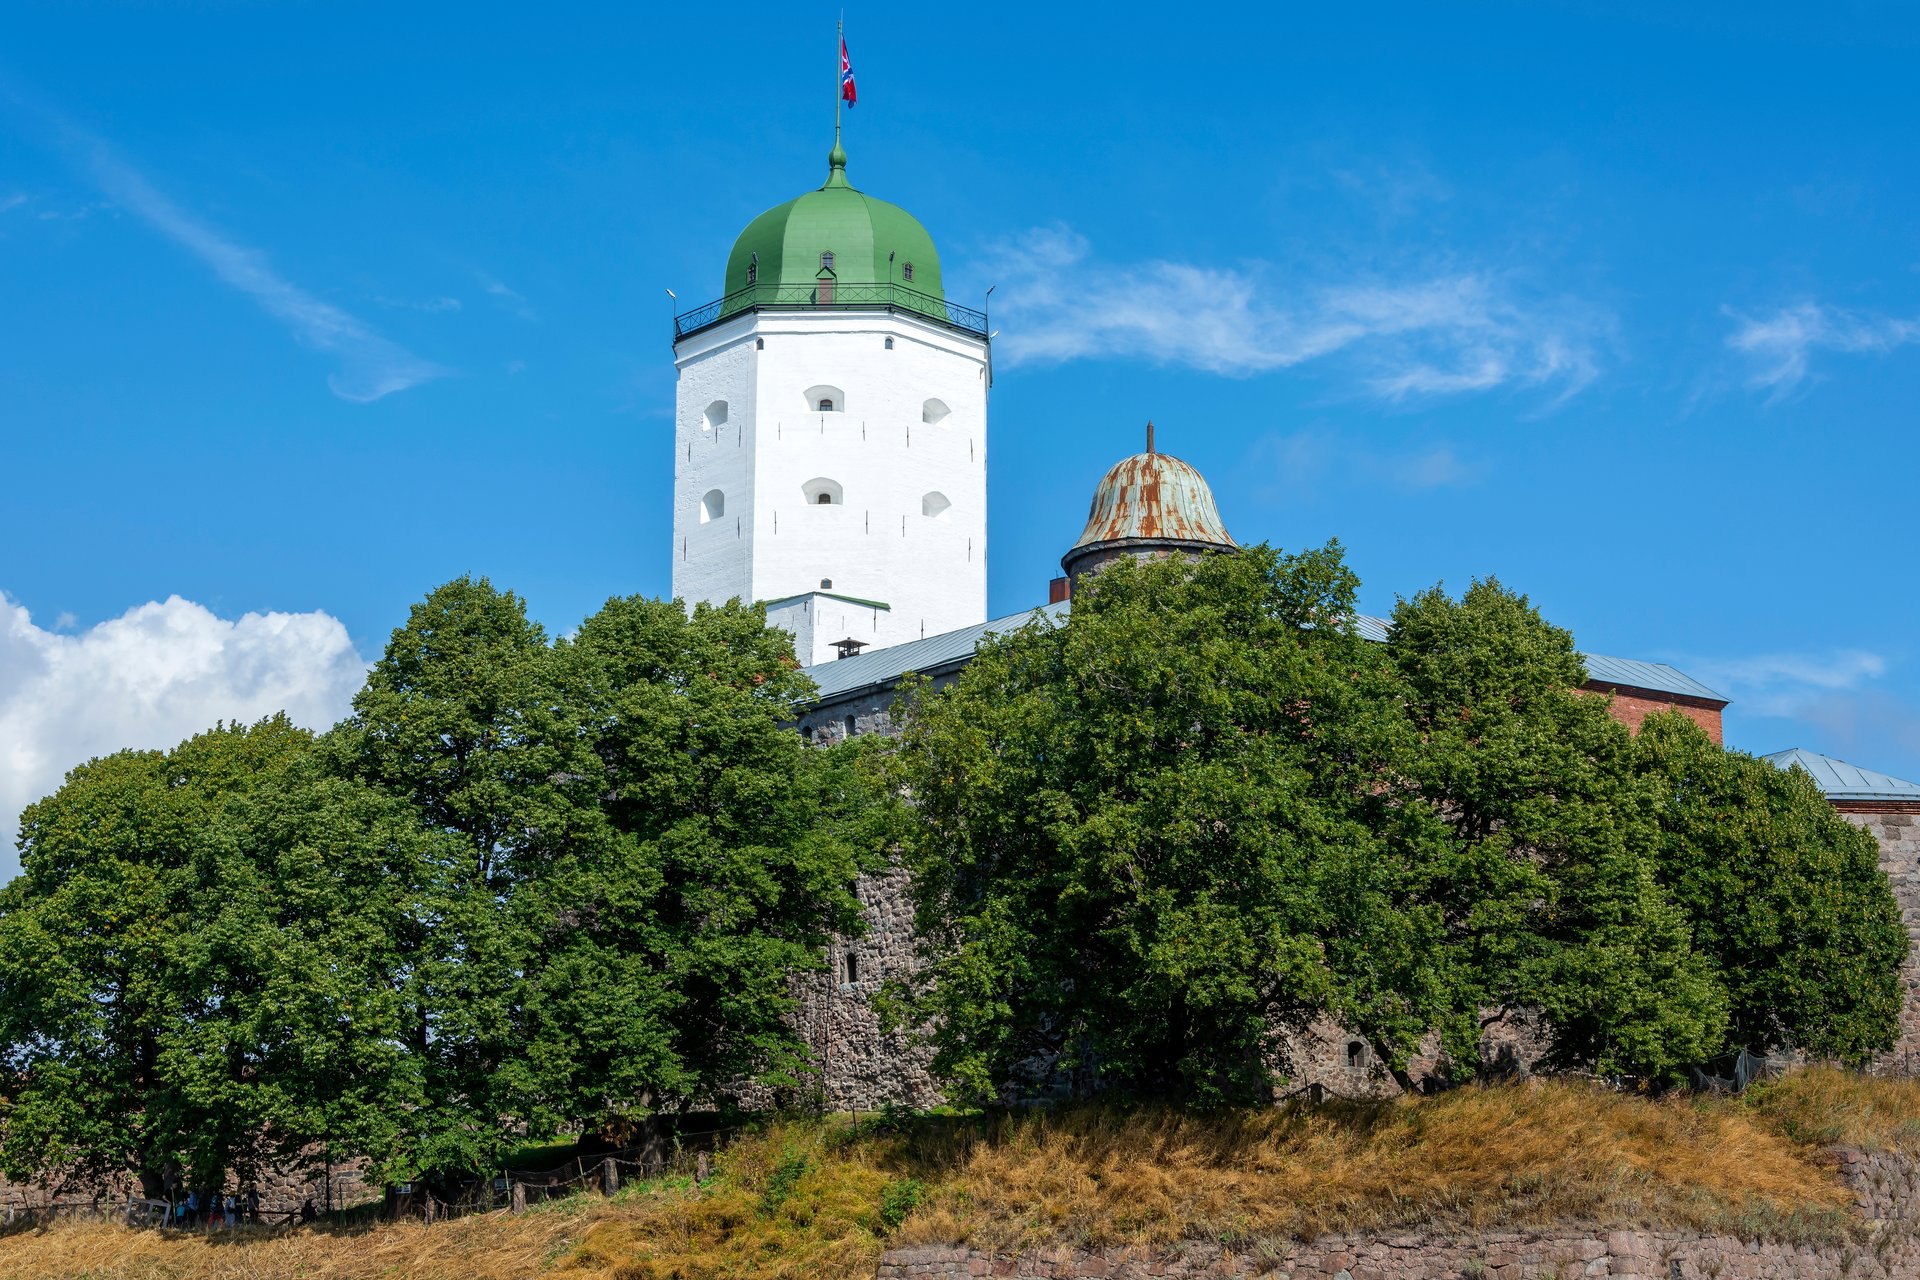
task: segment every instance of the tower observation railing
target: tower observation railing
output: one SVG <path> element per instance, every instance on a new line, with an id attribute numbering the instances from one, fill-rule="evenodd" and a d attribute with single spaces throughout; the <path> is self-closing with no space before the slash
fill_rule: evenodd
<path id="1" fill-rule="evenodd" d="M 851 284 L 836 281 L 817 284 L 758 284 L 746 286 L 712 302 L 675 316 L 674 341 L 744 313 L 759 311 L 884 310 L 912 314 L 981 338 L 988 337 L 987 314 L 896 283 Z"/>

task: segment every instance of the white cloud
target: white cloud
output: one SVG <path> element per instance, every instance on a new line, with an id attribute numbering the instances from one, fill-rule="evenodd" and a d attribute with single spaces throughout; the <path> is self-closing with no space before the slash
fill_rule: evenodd
<path id="1" fill-rule="evenodd" d="M 200 258 L 220 280 L 246 295 L 284 324 L 301 344 L 339 358 L 341 368 L 327 379 L 330 389 L 343 399 L 363 404 L 443 376 L 451 371 L 421 358 L 379 334 L 351 314 L 312 295 L 277 274 L 259 251 L 237 244 L 181 209 L 96 139 L 82 139 L 89 166 L 102 189 L 118 203 Z"/>
<path id="2" fill-rule="evenodd" d="M 1727 339 L 1728 347 L 1748 357 L 1752 365 L 1749 385 L 1773 391 L 1773 400 L 1793 392 L 1812 375 L 1812 358 L 1816 352 L 1884 353 L 1906 344 L 1920 342 L 1920 322 L 1804 302 L 1756 318 L 1726 306 L 1722 312 L 1735 323 L 1735 330 Z"/>
<path id="3" fill-rule="evenodd" d="M 340 622 L 326 613 L 249 613 L 236 620 L 222 619 L 200 605 L 177 597 L 145 604 L 70 636 L 35 625 L 27 610 L 0 593 L 0 832 L 0 878 L 16 870 L 14 841 L 22 808 L 59 787 L 66 771 L 88 759 L 124 748 L 166 748 L 220 720 L 250 722 L 279 710 L 308 727 L 322 728 L 343 716 L 367 669 Z"/>
<path id="4" fill-rule="evenodd" d="M 27 203 L 27 196 L 20 193 L 14 193 L 0 198 L 0 213 L 4 213 Z"/>
<path id="5" fill-rule="evenodd" d="M 1774 653 L 1735 658 L 1688 658 L 1679 665 L 1735 702 L 1743 712 L 1766 716 L 1803 717 L 1836 694 L 1851 692 L 1885 675 L 1889 666 L 1884 656 L 1864 650 L 1842 649 L 1819 653 Z"/>
<path id="6" fill-rule="evenodd" d="M 1361 482 L 1405 492 L 1416 492 L 1472 484 L 1486 471 L 1485 464 L 1463 457 L 1451 443 L 1441 442 L 1397 451 L 1368 441 L 1357 442 L 1327 429 L 1309 429 L 1294 433 L 1269 435 L 1257 441 L 1250 451 L 1250 468 L 1263 479 L 1262 496 L 1273 502 L 1322 491 L 1328 478 L 1337 473 Z"/>
<path id="7" fill-rule="evenodd" d="M 1000 249 L 991 267 L 1004 300 L 995 318 L 1006 327 L 1002 346 L 1010 363 L 1045 363 L 1087 358 L 1144 359 L 1244 377 L 1340 354 L 1355 360 L 1366 389 L 1387 400 L 1468 393 L 1508 386 L 1553 389 L 1558 399 L 1573 395 L 1597 376 L 1596 334 L 1606 326 L 1602 317 L 1575 304 L 1524 299 L 1508 282 L 1487 271 L 1450 272 L 1413 280 L 1307 284 L 1276 279 L 1260 266 L 1212 267 L 1162 260 L 1123 265 L 1099 262 L 1086 239 L 1066 227 L 1032 231 Z"/>

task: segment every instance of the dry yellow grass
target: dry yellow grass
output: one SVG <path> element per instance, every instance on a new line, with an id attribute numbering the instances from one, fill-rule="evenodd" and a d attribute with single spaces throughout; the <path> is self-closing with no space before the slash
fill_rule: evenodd
<path id="1" fill-rule="evenodd" d="M 733 1144 L 705 1188 L 672 1181 L 631 1188 L 611 1201 L 588 1195 L 515 1216 L 499 1213 L 432 1227 L 400 1223 L 351 1232 L 308 1231 L 230 1243 L 81 1224 L 0 1238 L 0 1275 L 28 1280 L 388 1280 L 515 1280 L 536 1275 L 588 1280 L 826 1280 L 868 1276 L 888 1243 L 962 1242 L 1001 1250 L 1048 1243 L 1151 1245 L 1204 1237 L 1246 1249 L 1265 1239 L 1342 1230 L 1454 1229 L 1567 1223 L 1664 1225 L 1779 1237 L 1828 1238 L 1849 1230 L 1845 1196 L 1817 1143 L 1920 1147 L 1920 1087 L 1810 1071 L 1741 1100 L 1646 1100 L 1569 1082 L 1459 1091 L 1423 1100 L 1191 1116 L 1171 1111 L 1089 1110 L 998 1119 L 926 1119 L 892 1133 L 835 1122 L 781 1121 Z"/>
<path id="2" fill-rule="evenodd" d="M 1920 1083 L 1870 1077 L 1829 1067 L 1820 1067 L 1797 1072 L 1750 1091 L 1746 1097 L 1750 1109 L 1768 1126 L 1805 1145 L 1845 1145 L 1871 1151 L 1897 1151 L 1920 1155 Z"/>

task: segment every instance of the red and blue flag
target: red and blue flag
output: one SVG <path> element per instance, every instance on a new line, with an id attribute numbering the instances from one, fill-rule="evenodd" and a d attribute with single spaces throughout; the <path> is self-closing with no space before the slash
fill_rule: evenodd
<path id="1" fill-rule="evenodd" d="M 843 36 L 840 41 L 840 71 L 841 99 L 850 107 L 856 105 L 857 97 L 854 74 L 851 69 L 846 43 Z"/>

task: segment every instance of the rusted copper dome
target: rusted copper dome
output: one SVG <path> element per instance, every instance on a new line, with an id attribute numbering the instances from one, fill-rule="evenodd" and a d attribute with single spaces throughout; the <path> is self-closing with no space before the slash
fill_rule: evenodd
<path id="1" fill-rule="evenodd" d="M 1147 451 L 1122 460 L 1111 468 L 1095 490 L 1086 527 L 1061 562 L 1071 575 L 1118 555 L 1235 549 L 1237 545 L 1224 527 L 1208 484 L 1197 470 L 1183 460 L 1154 451 L 1150 423 Z"/>

